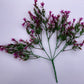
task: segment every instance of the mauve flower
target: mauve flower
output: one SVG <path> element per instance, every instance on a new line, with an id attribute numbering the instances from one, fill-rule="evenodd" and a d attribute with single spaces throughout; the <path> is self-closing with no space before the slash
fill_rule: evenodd
<path id="1" fill-rule="evenodd" d="M 28 11 L 28 15 L 29 13 L 30 17 L 34 15 L 30 12 L 32 11 Z"/>
<path id="2" fill-rule="evenodd" d="M 28 21 L 27 26 L 30 27 L 30 22 L 29 23 Z"/>
<path id="3" fill-rule="evenodd" d="M 80 21 L 84 20 L 83 19 L 82 16 L 79 20 Z"/>
<path id="4" fill-rule="evenodd" d="M 23 19 L 26 23 L 26 18 L 24 18 Z"/>
<path id="5" fill-rule="evenodd" d="M 49 15 L 51 16 L 52 11 L 49 11 Z"/>
<path id="6" fill-rule="evenodd" d="M 36 18 L 35 16 L 32 17 L 34 21 Z"/>
<path id="7" fill-rule="evenodd" d="M 35 20 L 36 19 L 36 15 L 35 17 L 30 11 L 28 11 L 29 15 L 30 15 L 31 19 Z"/>
<path id="8" fill-rule="evenodd" d="M 12 54 L 15 56 L 17 56 L 17 53 Z"/>
<path id="9" fill-rule="evenodd" d="M 13 38 L 10 40 L 15 41 L 17 41 Z"/>
<path id="10" fill-rule="evenodd" d="M 78 41 L 74 40 L 75 43 L 78 43 L 76 42 Z"/>
<path id="11" fill-rule="evenodd" d="M 84 39 L 83 42 L 84 44 Z"/>
<path id="12" fill-rule="evenodd" d="M 74 46 L 78 46 L 80 44 L 73 44 Z"/>
<path id="13" fill-rule="evenodd" d="M 44 6 L 44 2 L 42 2 L 41 4 L 42 8 Z"/>
<path id="14" fill-rule="evenodd" d="M 66 25 L 67 24 L 63 24 L 64 28 Z"/>
<path id="15" fill-rule="evenodd" d="M 28 46 L 27 46 L 25 47 L 23 48 L 26 49 L 27 49 Z"/>
<path id="16" fill-rule="evenodd" d="M 22 42 L 25 40 L 21 39 L 18 41 Z"/>
<path id="17" fill-rule="evenodd" d="M 39 24 L 39 20 L 38 19 L 35 21 L 38 26 Z"/>
<path id="18" fill-rule="evenodd" d="M 83 46 L 83 43 L 80 43 L 80 46 Z"/>
<path id="19" fill-rule="evenodd" d="M 14 59 L 15 58 L 19 57 L 18 53 L 16 52 L 12 55 L 14 55 Z"/>
<path id="20" fill-rule="evenodd" d="M 66 14 L 69 14 L 71 12 L 69 11 L 65 11 Z"/>
<path id="21" fill-rule="evenodd" d="M 30 34 L 31 37 L 33 37 L 33 34 Z"/>
<path id="22" fill-rule="evenodd" d="M 35 3 L 37 3 L 37 0 L 34 0 Z"/>
<path id="23" fill-rule="evenodd" d="M 64 13 L 64 10 L 59 11 L 62 13 Z"/>
<path id="24" fill-rule="evenodd" d="M 21 25 L 24 26 L 26 24 L 24 23 Z"/>
<path id="25" fill-rule="evenodd" d="M 59 18 L 60 16 L 58 13 L 57 17 Z"/>
<path id="26" fill-rule="evenodd" d="M 3 51 L 5 48 L 2 46 L 0 46 L 0 51 Z"/>
<path id="27" fill-rule="evenodd" d="M 71 25 L 71 21 L 67 23 L 69 24 L 70 25 Z"/>
<path id="28" fill-rule="evenodd" d="M 32 42 L 33 42 L 33 39 L 31 37 L 29 41 Z"/>
<path id="29" fill-rule="evenodd" d="M 36 6 L 37 2 L 37 0 L 34 0 L 34 4 L 35 2 L 34 6 Z"/>
<path id="30" fill-rule="evenodd" d="M 73 23 L 74 23 L 76 19 L 73 19 Z"/>
<path id="31" fill-rule="evenodd" d="M 76 44 L 74 44 L 72 45 L 76 46 Z"/>
<path id="32" fill-rule="evenodd" d="M 33 28 L 31 31 L 32 35 L 34 32 Z"/>
<path id="33" fill-rule="evenodd" d="M 84 25 L 84 22 L 82 22 L 81 25 Z"/>

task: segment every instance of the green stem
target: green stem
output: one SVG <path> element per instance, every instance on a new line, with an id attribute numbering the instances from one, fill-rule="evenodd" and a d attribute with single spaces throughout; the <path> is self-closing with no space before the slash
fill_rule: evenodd
<path id="1" fill-rule="evenodd" d="M 50 57 L 44 48 L 43 46 L 44 53 L 45 52 L 49 59 L 50 59 Z"/>
<path id="2" fill-rule="evenodd" d="M 48 34 L 46 30 L 46 34 L 48 42 L 49 49 L 51 58 L 52 58 L 52 54 L 49 41 Z"/>
<path id="3" fill-rule="evenodd" d="M 60 50 L 60 52 L 55 56 L 52 58 L 55 59 L 63 50 L 64 49 Z"/>
<path id="4" fill-rule="evenodd" d="M 50 59 L 37 55 L 33 53 L 31 54 L 36 57 L 41 58 L 48 60 Z"/>
<path id="5" fill-rule="evenodd" d="M 53 56 L 54 57 L 57 49 L 58 47 L 57 48 L 58 41 L 58 39 L 56 45 L 55 50 Z"/>
<path id="6" fill-rule="evenodd" d="M 58 83 L 56 71 L 54 63 L 54 60 L 51 60 L 54 72 L 56 83 Z"/>
<path id="7" fill-rule="evenodd" d="M 40 39 L 40 45 L 39 45 L 48 57 L 50 60 L 50 57 L 43 46 L 42 42 L 42 38 L 41 36 L 41 40 L 39 36 L 38 34 L 39 39 Z"/>
<path id="8" fill-rule="evenodd" d="M 57 55 L 52 58 L 55 59 L 60 53 L 64 51 L 64 50 L 67 46 L 67 44 L 65 44 L 63 48 L 59 51 Z"/>

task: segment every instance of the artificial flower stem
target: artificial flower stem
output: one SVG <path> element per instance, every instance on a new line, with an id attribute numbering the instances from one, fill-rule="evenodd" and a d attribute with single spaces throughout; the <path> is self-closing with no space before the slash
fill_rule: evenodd
<path id="1" fill-rule="evenodd" d="M 65 44 L 63 48 L 59 51 L 57 55 L 52 58 L 55 59 L 60 53 L 64 51 L 64 50 L 67 46 L 67 44 Z"/>
<path id="2" fill-rule="evenodd" d="M 57 48 L 58 41 L 58 39 L 56 45 L 55 50 L 53 56 L 54 57 L 57 49 L 58 47 Z"/>
<path id="3" fill-rule="evenodd" d="M 41 38 L 40 44 L 43 51 L 45 52 L 46 55 L 48 56 L 48 58 L 50 59 L 50 57 L 43 46 L 42 42 L 41 43 L 42 39 Z M 41 37 L 42 38 L 42 37 Z"/>
<path id="4" fill-rule="evenodd" d="M 42 58 L 48 60 L 50 59 L 37 55 L 33 53 L 31 54 L 39 58 Z"/>
<path id="5" fill-rule="evenodd" d="M 56 71 L 54 63 L 54 60 L 53 59 L 51 60 L 54 72 L 56 83 L 58 83 Z"/>
<path id="6" fill-rule="evenodd" d="M 60 50 L 60 52 L 58 52 L 58 54 L 52 58 L 54 59 L 64 50 Z"/>
<path id="7" fill-rule="evenodd" d="M 49 49 L 51 57 L 52 59 L 52 54 L 49 41 L 48 34 L 46 30 L 46 34 L 48 42 Z"/>
<path id="8" fill-rule="evenodd" d="M 44 53 L 45 52 L 49 59 L 50 59 L 50 57 L 44 48 L 43 49 Z"/>

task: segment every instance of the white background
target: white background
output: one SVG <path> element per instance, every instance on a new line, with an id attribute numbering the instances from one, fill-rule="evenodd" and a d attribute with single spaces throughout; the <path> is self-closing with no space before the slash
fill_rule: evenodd
<path id="1" fill-rule="evenodd" d="M 0 52 L 0 84 L 56 84 L 55 82 L 54 75 L 51 63 L 46 60 L 42 59 L 31 60 L 27 61 L 26 62 L 17 60 L 13 58 L 13 55 L 8 54 L 4 52 Z M 26 34 L 25 27 L 24 29 L 21 25 L 23 21 L 22 19 L 25 17 L 28 17 L 28 10 L 32 10 L 34 1 L 32 0 L 0 0 L 0 44 L 6 44 L 11 42 L 11 39 L 12 37 L 17 39 L 18 40 L 21 38 L 25 39 L 24 40 L 28 39 L 27 32 Z M 55 63 L 59 83 L 57 84 L 84 84 L 84 46 L 82 51 L 79 50 L 75 52 L 76 51 L 69 51 L 62 53 L 56 58 Z M 76 18 L 78 21 L 78 18 L 83 17 L 84 17 L 84 0 L 39 0 L 39 4 L 42 1 L 44 1 L 45 4 L 45 8 L 48 14 L 49 9 L 53 11 L 53 13 L 58 14 L 61 9 L 70 10 L 71 12 L 70 17 L 72 21 L 72 18 Z M 80 40 L 83 39 L 83 37 L 81 37 Z M 52 42 L 51 44 L 53 46 L 54 46 Z M 40 54 L 43 55 L 43 53 Z M 52 50 L 53 52 L 53 49 Z"/>

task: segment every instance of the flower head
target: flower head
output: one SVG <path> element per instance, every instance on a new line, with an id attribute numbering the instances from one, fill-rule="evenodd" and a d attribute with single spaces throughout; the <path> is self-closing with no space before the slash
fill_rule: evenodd
<path id="1" fill-rule="evenodd" d="M 34 0 L 35 3 L 37 3 L 37 0 Z"/>
<path id="2" fill-rule="evenodd" d="M 73 19 L 73 23 L 74 23 L 76 19 Z"/>
<path id="3" fill-rule="evenodd" d="M 31 31 L 32 35 L 34 32 L 33 28 Z"/>
<path id="4" fill-rule="evenodd" d="M 84 26 L 84 22 L 83 22 L 80 24 Z"/>
<path id="5" fill-rule="evenodd" d="M 64 13 L 64 10 L 61 10 L 60 13 Z"/>
<path id="6" fill-rule="evenodd" d="M 10 39 L 13 41 L 16 41 L 15 38 Z"/>
<path id="7" fill-rule="evenodd" d="M 71 21 L 67 23 L 69 24 L 70 25 L 71 25 Z"/>
<path id="8" fill-rule="evenodd" d="M 83 46 L 83 43 L 80 43 L 80 46 Z"/>
<path id="9" fill-rule="evenodd" d="M 26 23 L 26 18 L 24 18 L 23 19 Z"/>
<path id="10" fill-rule="evenodd" d="M 25 40 L 21 39 L 18 41 L 22 42 Z"/>
<path id="11" fill-rule="evenodd" d="M 14 55 L 14 58 L 18 58 L 19 56 L 17 52 L 16 52 L 12 55 Z"/>
<path id="12" fill-rule="evenodd" d="M 79 20 L 80 21 L 84 20 L 83 19 L 82 16 Z"/>
<path id="13" fill-rule="evenodd" d="M 22 23 L 22 26 L 26 25 L 25 24 L 25 23 L 26 22 Z"/>
<path id="14" fill-rule="evenodd" d="M 41 4 L 42 8 L 44 6 L 44 2 L 42 2 Z"/>
<path id="15" fill-rule="evenodd" d="M 65 14 L 69 14 L 71 12 L 69 11 L 65 11 Z"/>
<path id="16" fill-rule="evenodd" d="M 49 15 L 51 16 L 52 11 L 49 11 Z"/>
<path id="17" fill-rule="evenodd" d="M 35 2 L 34 6 L 36 6 L 37 2 L 37 0 L 34 0 L 34 4 Z"/>
<path id="18" fill-rule="evenodd" d="M 3 51 L 5 48 L 2 46 L 0 46 L 0 51 Z"/>

